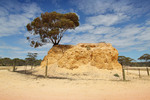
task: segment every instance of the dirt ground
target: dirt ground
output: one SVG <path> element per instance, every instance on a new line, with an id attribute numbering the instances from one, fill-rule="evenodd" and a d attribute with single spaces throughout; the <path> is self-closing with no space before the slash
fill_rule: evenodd
<path id="1" fill-rule="evenodd" d="M 150 76 L 147 76 L 145 71 L 141 72 L 141 76 L 139 79 L 138 72 L 139 71 L 126 71 L 126 81 L 122 81 L 121 71 L 119 69 L 118 71 L 114 70 L 110 71 L 104 70 L 100 70 L 96 73 L 94 70 L 94 74 L 90 72 L 86 71 L 86 73 L 82 71 L 82 75 L 78 73 L 71 74 L 66 72 L 63 74 L 59 72 L 53 71 L 57 74 L 49 73 L 49 78 L 45 78 L 40 75 L 34 74 L 30 75 L 30 73 L 26 74 L 22 74 L 21 69 L 17 72 L 12 72 L 5 69 L 1 70 L 0 70 L 0 100 L 150 100 Z M 115 73 L 119 75 L 119 77 L 114 76 Z"/>

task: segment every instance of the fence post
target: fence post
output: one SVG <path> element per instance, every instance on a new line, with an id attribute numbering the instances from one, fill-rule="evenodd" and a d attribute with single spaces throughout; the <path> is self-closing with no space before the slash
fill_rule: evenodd
<path id="1" fill-rule="evenodd" d="M 48 64 L 48 60 L 47 58 L 47 63 L 45 69 L 45 78 L 47 78 L 47 74 Z"/>
<path id="2" fill-rule="evenodd" d="M 16 66 L 14 61 L 13 66 L 13 72 L 17 71 L 16 70 Z"/>
<path id="3" fill-rule="evenodd" d="M 123 71 L 123 80 L 125 81 L 126 80 L 125 77 L 125 69 L 121 70 Z"/>
<path id="4" fill-rule="evenodd" d="M 146 70 L 147 68 L 147 73 L 149 77 L 149 70 L 147 66 Z"/>
<path id="5" fill-rule="evenodd" d="M 139 71 L 139 79 L 141 77 L 140 72 L 140 68 Z"/>
<path id="6" fill-rule="evenodd" d="M 122 69 L 123 81 L 127 80 L 125 78 L 125 69 L 123 68 L 123 64 L 121 62 L 122 68 Z"/>

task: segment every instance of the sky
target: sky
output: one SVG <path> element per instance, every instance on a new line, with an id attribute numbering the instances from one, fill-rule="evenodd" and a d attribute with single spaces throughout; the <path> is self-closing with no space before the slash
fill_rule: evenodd
<path id="1" fill-rule="evenodd" d="M 79 26 L 73 30 L 67 30 L 64 35 L 60 43 L 61 44 L 75 45 L 79 43 L 97 43 L 102 42 L 111 43 L 113 47 L 115 47 L 118 51 L 120 56 L 130 57 L 136 60 L 141 56 L 146 53 L 150 53 L 150 0 L 0 0 L 0 57 L 19 58 L 23 59 L 27 57 L 27 53 L 30 52 L 34 53 L 38 53 L 38 59 L 43 59 L 44 56 L 47 55 L 48 50 L 52 47 L 51 43 L 41 46 L 43 47 L 35 48 L 31 47 L 29 42 L 25 38 L 30 35 L 26 28 L 26 25 L 31 22 L 34 18 L 39 17 L 42 13 L 55 11 L 61 13 L 75 12 L 78 15 L 79 19 L 80 26 Z"/>

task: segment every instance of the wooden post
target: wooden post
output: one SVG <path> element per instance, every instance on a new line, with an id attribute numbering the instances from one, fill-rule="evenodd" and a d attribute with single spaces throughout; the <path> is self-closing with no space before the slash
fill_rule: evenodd
<path id="1" fill-rule="evenodd" d="M 123 68 L 123 64 L 121 62 L 122 68 L 122 69 L 123 81 L 127 80 L 125 78 L 125 69 Z"/>
<path id="2" fill-rule="evenodd" d="M 125 69 L 122 69 L 123 77 L 123 81 L 127 80 L 125 78 Z"/>
<path id="3" fill-rule="evenodd" d="M 141 78 L 140 72 L 140 68 L 139 71 L 139 78 Z"/>
<path id="4" fill-rule="evenodd" d="M 149 70 L 147 66 L 146 70 L 147 68 L 147 73 L 149 77 Z"/>
<path id="5" fill-rule="evenodd" d="M 17 71 L 16 70 L 15 61 L 13 64 L 13 72 Z"/>
<path id="6" fill-rule="evenodd" d="M 47 78 L 47 74 L 48 64 L 48 60 L 47 58 L 47 63 L 45 69 L 45 78 Z"/>

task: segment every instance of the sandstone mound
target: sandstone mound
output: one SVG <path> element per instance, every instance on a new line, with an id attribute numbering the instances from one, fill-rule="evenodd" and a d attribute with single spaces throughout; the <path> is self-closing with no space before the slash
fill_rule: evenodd
<path id="1" fill-rule="evenodd" d="M 100 69 L 120 69 L 121 67 L 117 60 L 118 60 L 118 52 L 111 44 L 107 43 L 81 43 L 79 44 L 74 46 L 72 45 L 57 45 L 51 48 L 49 51 L 47 56 L 45 56 L 41 64 L 42 67 L 46 66 L 48 60 L 48 65 L 49 67 L 55 65 L 53 64 L 57 64 L 60 67 L 64 68 L 73 69 L 87 65 L 94 66 Z"/>

